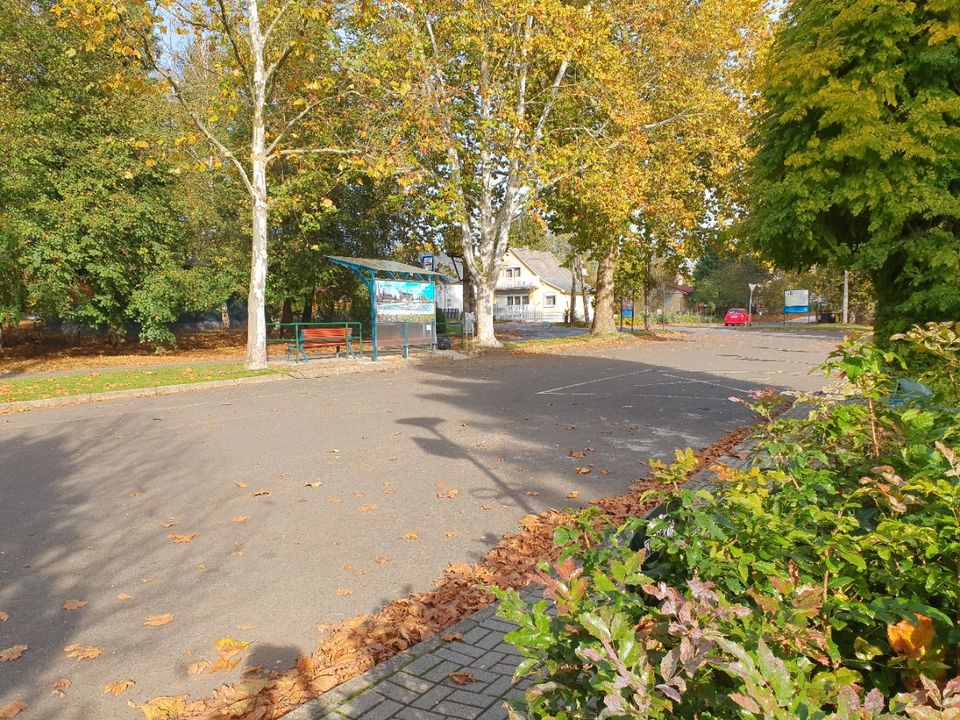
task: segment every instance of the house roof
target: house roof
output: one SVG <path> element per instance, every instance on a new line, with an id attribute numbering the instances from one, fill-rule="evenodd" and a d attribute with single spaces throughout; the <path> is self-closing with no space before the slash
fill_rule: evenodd
<path id="1" fill-rule="evenodd" d="M 569 269 L 562 267 L 559 260 L 551 253 L 547 251 L 532 250 L 525 248 L 511 248 L 512 254 L 545 282 L 550 285 L 562 291 L 569 293 L 572 283 L 572 274 Z"/>
<path id="2" fill-rule="evenodd" d="M 667 284 L 666 287 L 670 288 L 679 292 L 685 295 L 689 295 L 693 292 L 693 288 L 683 285 L 671 284 Z"/>

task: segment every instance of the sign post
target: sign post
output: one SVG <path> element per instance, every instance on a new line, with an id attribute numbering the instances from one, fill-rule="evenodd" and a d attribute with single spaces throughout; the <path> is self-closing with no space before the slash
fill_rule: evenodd
<path id="1" fill-rule="evenodd" d="M 749 322 L 752 326 L 753 316 L 753 295 L 755 290 L 758 286 L 758 283 L 747 283 L 750 291 L 748 306 L 748 312 Z"/>

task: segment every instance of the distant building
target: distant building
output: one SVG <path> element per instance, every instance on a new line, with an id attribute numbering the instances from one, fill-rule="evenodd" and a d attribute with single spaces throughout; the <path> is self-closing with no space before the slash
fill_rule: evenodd
<path id="1" fill-rule="evenodd" d="M 691 299 L 693 288 L 680 284 L 666 284 L 664 287 L 663 308 L 665 313 L 692 313 L 696 312 L 696 308 Z"/>
<path id="2" fill-rule="evenodd" d="M 564 322 L 571 305 L 570 294 L 573 276 L 570 270 L 563 267 L 558 259 L 550 252 L 520 248 L 514 248 L 507 251 L 496 287 L 495 319 L 523 322 Z M 584 318 L 581 284 L 578 280 L 577 287 L 577 297 L 573 300 L 578 318 Z M 588 293 L 587 302 L 592 304 L 592 295 Z"/>

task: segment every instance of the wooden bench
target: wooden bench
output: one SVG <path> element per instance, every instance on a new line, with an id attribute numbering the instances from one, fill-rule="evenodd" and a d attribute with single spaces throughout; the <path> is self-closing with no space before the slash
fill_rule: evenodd
<path id="1" fill-rule="evenodd" d="M 301 329 L 296 343 L 287 345 L 287 354 L 288 362 L 291 358 L 291 353 L 295 351 L 298 361 L 302 358 L 304 362 L 310 360 L 306 350 L 334 345 L 336 349 L 336 357 L 339 357 L 340 347 L 344 345 L 350 358 L 354 358 L 352 328 L 351 326 L 338 327 L 306 328 Z"/>

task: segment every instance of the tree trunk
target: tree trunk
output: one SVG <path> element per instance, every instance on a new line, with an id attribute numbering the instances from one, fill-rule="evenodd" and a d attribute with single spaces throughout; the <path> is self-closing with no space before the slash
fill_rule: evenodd
<path id="1" fill-rule="evenodd" d="M 280 321 L 281 325 L 280 332 L 280 337 L 287 338 L 293 338 L 293 328 L 286 326 L 293 323 L 292 298 L 286 297 L 283 301 L 281 310 Z"/>
<path id="2" fill-rule="evenodd" d="M 580 283 L 582 300 L 584 312 L 584 320 L 585 324 L 590 324 L 590 310 L 588 300 L 587 286 L 583 278 L 584 277 L 583 266 L 581 261 L 580 274 Z"/>
<path id="3" fill-rule="evenodd" d="M 250 192 L 252 204 L 252 251 L 250 281 L 248 297 L 248 312 L 246 368 L 250 370 L 267 369 L 265 298 L 268 252 L 268 198 L 266 174 L 265 134 L 266 74 L 263 55 L 264 45 L 259 22 L 259 10 L 257 0 L 247 0 L 248 24 L 251 43 L 251 57 L 253 61 L 253 103 Z"/>
<path id="4" fill-rule="evenodd" d="M 313 303 L 315 291 L 313 291 L 307 295 L 305 299 L 303 309 L 301 315 L 301 322 L 308 323 L 312 321 L 313 309 Z"/>
<path id="5" fill-rule="evenodd" d="M 614 282 L 618 251 L 616 243 L 612 242 L 598 265 L 597 280 L 595 291 L 595 303 L 593 323 L 591 329 L 591 334 L 598 335 L 616 333 L 617 329 L 614 317 Z"/>
<path id="6" fill-rule="evenodd" d="M 568 326 L 573 326 L 576 321 L 576 310 L 577 286 L 577 280 L 579 263 L 576 253 L 573 253 L 571 263 L 571 279 L 570 300 L 567 321 Z"/>
<path id="7" fill-rule="evenodd" d="M 477 277 L 476 322 L 476 343 L 483 347 L 501 347 L 501 343 L 497 339 L 494 332 L 493 313 L 495 298 L 495 291 L 496 279 L 491 280 L 488 276 L 482 275 Z"/>
<path id="8" fill-rule="evenodd" d="M 228 305 L 226 301 L 221 304 L 221 322 L 223 330 L 229 330 L 231 326 L 231 322 L 230 318 Z"/>
<path id="9" fill-rule="evenodd" d="M 463 288 L 463 313 L 470 312 L 476 314 L 476 303 L 477 305 L 474 283 L 474 279 L 469 267 L 466 262 L 463 262 L 462 278 Z"/>

